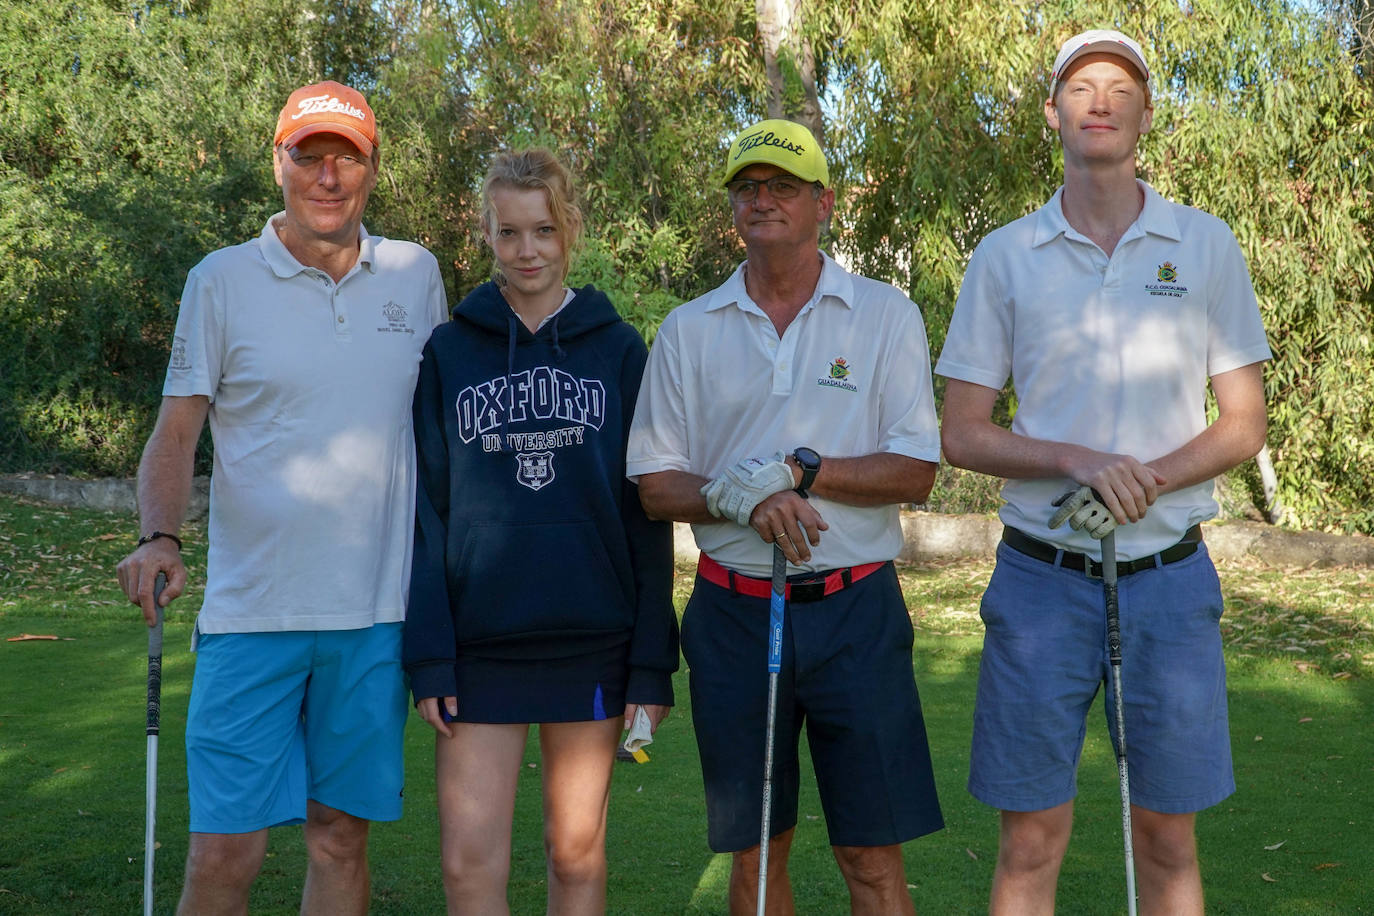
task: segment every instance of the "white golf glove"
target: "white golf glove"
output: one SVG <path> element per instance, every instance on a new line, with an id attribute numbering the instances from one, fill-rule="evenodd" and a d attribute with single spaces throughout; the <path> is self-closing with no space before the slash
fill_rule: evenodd
<path id="1" fill-rule="evenodd" d="M 1092 488 L 1080 485 L 1076 490 L 1070 490 L 1051 503 L 1059 509 L 1049 521 L 1049 527 L 1054 530 L 1067 520 L 1072 530 L 1085 530 L 1092 538 L 1101 540 L 1118 525 L 1113 515 L 1099 500 Z"/>
<path id="2" fill-rule="evenodd" d="M 724 473 L 701 488 L 700 492 L 706 499 L 708 511 L 715 517 L 732 520 L 744 527 L 748 527 L 754 508 L 763 500 L 775 493 L 794 488 L 795 484 L 792 469 L 784 462 L 784 453 L 780 451 L 771 456 L 745 459 L 727 469 Z"/>

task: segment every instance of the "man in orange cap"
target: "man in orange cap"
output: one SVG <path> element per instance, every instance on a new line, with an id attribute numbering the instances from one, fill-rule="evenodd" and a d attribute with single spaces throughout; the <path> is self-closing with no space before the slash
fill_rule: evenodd
<path id="1" fill-rule="evenodd" d="M 187 275 L 159 416 L 139 467 L 139 545 L 117 568 L 121 587 L 154 623 L 153 579 L 165 573 L 164 607 L 188 585 L 178 533 L 188 502 L 197 440 L 208 417 L 214 445 L 207 586 L 191 642 L 198 656 L 186 731 L 191 837 L 180 913 L 246 913 L 249 890 L 265 856 L 268 827 L 303 822 L 309 858 L 302 913 L 365 913 L 369 896 L 366 844 L 369 821 L 400 818 L 402 782 L 401 735 L 409 705 L 398 659 L 413 527 L 414 471 L 410 405 L 422 347 L 447 310 L 436 259 L 420 246 L 370 235 L 360 220 L 377 179 L 380 156 L 374 115 L 362 94 L 333 81 L 296 89 L 280 113 L 274 140 L 274 173 L 286 204 L 252 241 L 211 253 Z"/>

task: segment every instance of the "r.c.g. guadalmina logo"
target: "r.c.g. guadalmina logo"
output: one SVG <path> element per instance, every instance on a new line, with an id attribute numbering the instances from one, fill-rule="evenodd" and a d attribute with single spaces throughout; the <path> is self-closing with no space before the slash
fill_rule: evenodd
<path id="1" fill-rule="evenodd" d="M 828 375 L 817 378 L 818 386 L 837 388 L 853 392 L 858 392 L 858 386 L 849 380 L 852 370 L 846 359 L 841 355 L 830 361 Z"/>
<path id="2" fill-rule="evenodd" d="M 1156 278 L 1158 283 L 1145 283 L 1145 290 L 1149 295 L 1179 298 L 1186 296 L 1189 292 L 1188 287 L 1178 284 L 1178 267 L 1171 262 L 1167 260 L 1157 266 Z"/>

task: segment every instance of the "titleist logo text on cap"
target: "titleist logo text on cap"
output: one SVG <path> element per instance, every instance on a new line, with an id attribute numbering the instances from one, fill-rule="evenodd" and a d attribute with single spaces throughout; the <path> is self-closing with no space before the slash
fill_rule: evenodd
<path id="1" fill-rule="evenodd" d="M 336 112 L 362 120 L 366 120 L 366 115 L 362 110 L 331 95 L 326 94 L 301 100 L 298 104 L 300 111 L 290 117 L 293 121 L 308 115 L 327 112 Z"/>
<path id="2" fill-rule="evenodd" d="M 737 159 L 747 151 L 760 146 L 773 146 L 800 155 L 805 151 L 805 147 L 793 143 L 776 135 L 773 131 L 770 130 L 743 137 L 739 141 L 739 150 L 735 157 Z"/>

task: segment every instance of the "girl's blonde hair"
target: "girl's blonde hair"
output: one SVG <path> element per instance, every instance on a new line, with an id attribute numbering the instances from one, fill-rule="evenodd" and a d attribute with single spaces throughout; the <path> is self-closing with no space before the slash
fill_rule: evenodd
<path id="1" fill-rule="evenodd" d="M 524 150 L 499 152 L 493 159 L 482 183 L 481 224 L 489 235 L 495 236 L 499 220 L 492 198 L 493 191 L 500 186 L 520 190 L 541 190 L 545 192 L 550 213 L 564 243 L 564 254 L 570 256 L 580 242 L 583 229 L 583 216 L 578 205 L 570 171 L 554 154 L 545 148 L 534 147 Z M 565 278 L 572 257 L 566 257 L 564 263 Z"/>

